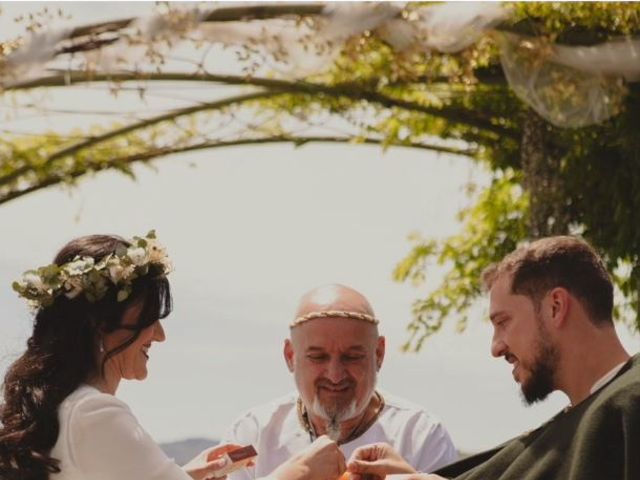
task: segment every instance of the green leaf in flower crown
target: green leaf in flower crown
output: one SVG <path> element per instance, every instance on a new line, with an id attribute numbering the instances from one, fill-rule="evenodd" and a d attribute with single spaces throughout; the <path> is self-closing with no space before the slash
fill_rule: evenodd
<path id="1" fill-rule="evenodd" d="M 124 301 L 125 300 L 129 297 L 130 292 L 125 289 L 121 290 L 119 290 L 117 294 L 117 301 L 120 302 Z"/>
<path id="2" fill-rule="evenodd" d="M 56 264 L 51 264 L 44 267 L 38 268 L 38 273 L 42 278 L 44 283 L 58 286 L 60 283 L 59 275 L 61 270 Z"/>
<path id="3" fill-rule="evenodd" d="M 118 257 L 122 257 L 126 256 L 127 252 L 127 247 L 123 245 L 118 245 L 115 250 L 115 252 Z"/>
<path id="4" fill-rule="evenodd" d="M 154 228 L 147 233 L 146 237 L 150 239 L 156 239 L 156 233 Z"/>

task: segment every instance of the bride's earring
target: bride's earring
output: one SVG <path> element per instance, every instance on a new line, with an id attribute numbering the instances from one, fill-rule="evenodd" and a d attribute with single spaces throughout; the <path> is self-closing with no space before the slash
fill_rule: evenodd
<path id="1" fill-rule="evenodd" d="M 104 353 L 105 349 L 104 348 L 103 340 L 101 338 L 99 341 L 99 349 L 100 353 Z"/>

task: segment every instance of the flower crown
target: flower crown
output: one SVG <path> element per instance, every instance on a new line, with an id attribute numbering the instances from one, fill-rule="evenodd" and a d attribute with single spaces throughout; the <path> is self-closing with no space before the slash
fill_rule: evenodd
<path id="1" fill-rule="evenodd" d="M 133 281 L 151 271 L 159 276 L 166 276 L 173 269 L 165 249 L 156 239 L 155 231 L 151 230 L 145 237 L 133 237 L 130 247 L 119 245 L 114 254 L 109 254 L 96 263 L 93 257 L 77 256 L 70 262 L 60 265 L 52 264 L 25 272 L 20 280 L 12 283 L 14 290 L 22 297 L 26 298 L 31 306 L 36 309 L 51 305 L 57 296 L 62 294 L 71 299 L 83 293 L 88 301 L 95 302 L 103 298 L 112 284 L 117 287 L 117 301 L 121 302 L 127 299 L 131 293 Z"/>

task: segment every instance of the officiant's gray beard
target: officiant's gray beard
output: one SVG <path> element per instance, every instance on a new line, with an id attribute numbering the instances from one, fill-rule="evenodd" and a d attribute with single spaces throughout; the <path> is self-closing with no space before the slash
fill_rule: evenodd
<path id="1" fill-rule="evenodd" d="M 357 411 L 357 407 L 355 399 L 345 408 L 332 412 L 328 412 L 316 396 L 311 407 L 313 413 L 328 422 L 326 429 L 326 435 L 332 440 L 337 442 L 340 438 L 341 434 L 341 423 L 357 416 L 360 412 Z"/>

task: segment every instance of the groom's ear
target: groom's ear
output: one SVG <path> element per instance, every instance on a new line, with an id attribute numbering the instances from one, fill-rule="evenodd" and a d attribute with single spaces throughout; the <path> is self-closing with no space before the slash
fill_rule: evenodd
<path id="1" fill-rule="evenodd" d="M 294 373 L 294 351 L 292 343 L 290 339 L 285 339 L 283 353 L 285 361 L 290 372 Z"/>

